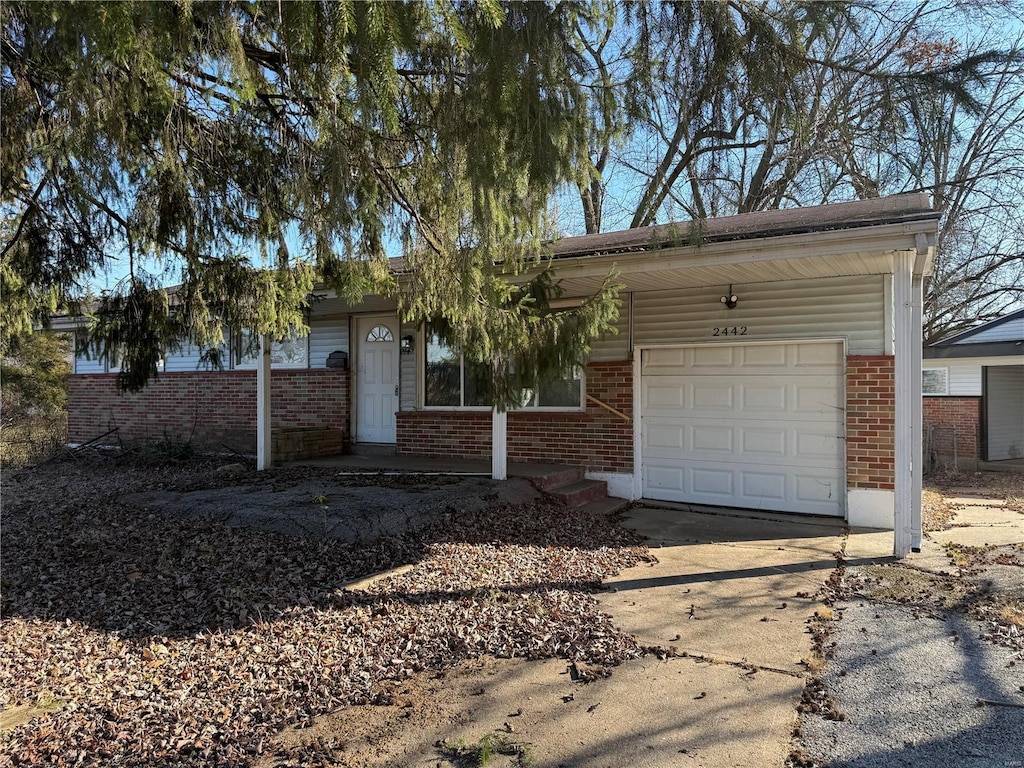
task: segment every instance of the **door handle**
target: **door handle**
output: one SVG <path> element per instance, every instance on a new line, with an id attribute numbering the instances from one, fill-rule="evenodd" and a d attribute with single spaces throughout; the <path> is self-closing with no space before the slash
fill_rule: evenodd
<path id="1" fill-rule="evenodd" d="M 394 392 L 394 396 L 397 397 L 399 396 L 399 386 L 397 383 L 395 386 Z"/>

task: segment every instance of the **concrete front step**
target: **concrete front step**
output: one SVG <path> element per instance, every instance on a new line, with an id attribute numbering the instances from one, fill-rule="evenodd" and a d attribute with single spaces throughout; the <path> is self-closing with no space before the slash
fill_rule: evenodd
<path id="1" fill-rule="evenodd" d="M 528 480 L 539 490 L 546 492 L 551 492 L 559 488 L 576 483 L 584 479 L 584 469 L 577 467 L 554 465 L 523 465 L 522 467 L 516 466 L 509 466 L 509 476 L 521 477 Z"/>
<path id="2" fill-rule="evenodd" d="M 607 498 L 607 483 L 603 481 L 589 480 L 584 479 L 562 486 L 551 489 L 547 491 L 553 497 L 560 500 L 568 507 L 580 507 L 588 503 Z"/>
<path id="3" fill-rule="evenodd" d="M 628 507 L 630 503 L 629 500 L 612 497 L 607 497 L 589 502 L 576 509 L 597 516 L 610 516 Z"/>

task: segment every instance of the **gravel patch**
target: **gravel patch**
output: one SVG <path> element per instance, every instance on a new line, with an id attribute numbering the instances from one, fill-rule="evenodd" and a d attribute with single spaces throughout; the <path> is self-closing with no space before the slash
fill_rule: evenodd
<path id="1" fill-rule="evenodd" d="M 1024 708 L 980 703 L 979 700 L 1024 705 L 1024 661 L 1012 649 L 982 641 L 986 626 L 956 614 L 943 615 L 908 606 L 880 605 L 867 601 L 851 601 L 835 606 L 843 617 L 834 625 L 834 655 L 820 678 L 846 720 L 827 720 L 817 716 L 804 716 L 802 729 L 805 753 L 817 764 L 840 768 L 888 768 L 892 766 L 914 766 L 998 768 L 1024 765 Z"/>

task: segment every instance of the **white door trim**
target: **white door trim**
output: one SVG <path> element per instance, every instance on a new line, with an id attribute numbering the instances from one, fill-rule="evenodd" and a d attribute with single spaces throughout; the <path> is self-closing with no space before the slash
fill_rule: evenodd
<path id="1" fill-rule="evenodd" d="M 642 499 L 646 481 L 643 461 L 642 440 L 642 363 L 644 350 L 654 349 L 687 348 L 697 347 L 720 346 L 797 344 L 802 343 L 840 343 L 843 362 L 840 383 L 840 400 L 844 407 L 847 399 L 846 386 L 847 365 L 846 360 L 849 356 L 847 337 L 806 337 L 734 341 L 714 341 L 675 343 L 650 343 L 635 346 L 633 352 L 633 428 L 634 456 L 633 494 L 635 499 Z M 842 490 L 844 517 L 848 516 L 849 512 L 845 500 L 848 471 L 846 449 L 842 453 L 841 471 L 844 486 Z M 844 442 L 846 434 L 846 425 L 844 416 L 843 435 Z"/>
<path id="2" fill-rule="evenodd" d="M 400 327 L 398 314 L 382 313 L 352 315 L 354 331 L 351 335 L 352 366 L 355 370 L 355 374 L 352 378 L 352 389 L 350 400 L 352 415 L 354 442 L 380 442 L 388 444 L 396 442 L 396 438 L 388 441 L 366 440 L 360 433 L 360 424 L 359 411 L 361 406 L 360 389 L 362 347 L 364 343 L 364 321 L 366 330 L 375 322 L 385 321 L 391 329 L 394 337 L 395 363 L 395 372 L 396 380 L 400 387 L 400 351 L 399 347 Z M 398 399 L 396 395 L 395 411 L 398 411 Z"/>

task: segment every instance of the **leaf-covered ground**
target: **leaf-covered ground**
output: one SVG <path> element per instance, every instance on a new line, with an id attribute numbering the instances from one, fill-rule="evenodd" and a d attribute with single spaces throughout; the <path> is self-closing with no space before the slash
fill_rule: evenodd
<path id="1" fill-rule="evenodd" d="M 32 717 L 0 736 L 0 765 L 243 766 L 272 751 L 274 734 L 343 705 L 386 700 L 395 683 L 475 657 L 565 657 L 595 665 L 613 665 L 645 650 L 615 630 L 592 595 L 602 578 L 647 557 L 633 537 L 612 523 L 544 501 L 467 513 L 454 509 L 422 528 L 367 545 L 335 539 L 293 538 L 166 512 L 143 511 L 122 501 L 130 493 L 232 486 L 247 479 L 219 476 L 215 464 L 196 461 L 173 467 L 144 466 L 107 458 L 52 463 L 4 478 L 0 706 Z M 362 592 L 344 589 L 354 579 L 407 563 L 416 564 L 409 572 L 381 579 Z M 328 481 L 327 469 L 273 470 L 274 482 L 286 485 L 316 474 Z"/>

